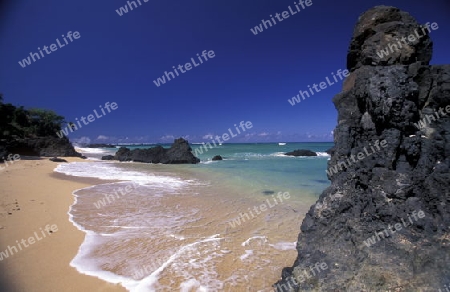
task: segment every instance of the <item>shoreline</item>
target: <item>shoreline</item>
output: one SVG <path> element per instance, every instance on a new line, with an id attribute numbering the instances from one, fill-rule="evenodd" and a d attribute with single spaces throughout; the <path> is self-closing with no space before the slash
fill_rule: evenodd
<path id="1" fill-rule="evenodd" d="M 92 291 L 127 291 L 119 281 L 109 281 L 96 274 L 82 268 L 79 272 L 76 264 L 71 265 L 86 239 L 86 232 L 79 228 L 69 215 L 70 208 L 78 201 L 74 193 L 79 190 L 94 186 L 123 181 L 118 179 L 105 180 L 93 177 L 72 176 L 53 171 L 60 164 L 45 159 L 28 158 L 31 160 L 21 160 L 5 172 L 0 172 L 0 183 L 7 186 L 0 194 L 0 253 L 16 241 L 33 235 L 33 231 L 46 230 L 45 226 L 54 224 L 58 225 L 58 232 L 0 262 L 0 268 L 8 272 L 4 274 L 5 279 L 0 279 L 0 289 L 10 291 L 78 291 L 83 288 Z M 313 199 L 312 194 L 305 195 L 306 201 L 300 202 L 298 197 L 290 199 L 286 204 L 270 205 L 256 215 L 252 214 L 252 220 L 241 220 L 231 227 L 228 221 L 237 221 L 229 214 L 247 212 L 248 207 L 261 207 L 262 199 L 266 203 L 270 190 L 262 198 L 259 190 L 255 192 L 248 188 L 248 196 L 241 197 L 243 189 L 240 183 L 228 185 L 231 181 L 225 180 L 217 172 L 213 175 L 204 171 L 192 171 L 188 169 L 181 169 L 176 175 L 189 180 L 194 176 L 197 180 L 219 181 L 200 198 L 190 198 L 184 207 L 195 205 L 206 211 L 216 204 L 219 197 L 222 203 L 226 203 L 225 210 L 219 217 L 207 222 L 210 218 L 202 218 L 205 224 L 216 222 L 218 229 L 214 229 L 208 236 L 219 230 L 225 236 L 222 242 L 227 259 L 215 267 L 222 274 L 233 274 L 237 259 L 241 268 L 249 264 L 243 260 L 253 254 L 249 249 L 264 253 L 264 248 L 277 255 L 275 266 L 283 267 L 287 265 L 294 252 L 291 248 L 296 238 L 284 234 L 294 234 L 296 226 L 289 227 L 278 221 L 277 226 L 288 232 L 280 234 L 276 232 L 268 236 L 265 220 L 278 217 L 287 212 L 291 220 L 296 221 L 304 217 L 310 204 L 305 202 Z M 264 280 L 255 280 L 255 285 L 269 289 L 266 285 L 279 279 L 272 271 L 265 271 Z M 157 165 L 154 170 L 162 175 L 173 174 L 173 168 Z M 161 274 L 161 284 L 168 285 L 167 279 L 174 275 L 174 271 L 169 269 Z M 168 198 L 165 202 L 171 206 L 176 206 L 183 202 L 183 195 L 172 199 Z M 179 234 L 188 237 L 194 233 L 195 225 Z M 64 158 L 70 162 L 96 162 L 77 158 Z M 272 240 L 264 247 L 259 247 L 259 240 L 267 241 L 266 235 Z M 218 196 L 225 186 L 231 196 Z M 125 164 L 123 170 L 143 166 Z M 13 210 L 17 199 L 20 210 Z M 30 183 L 23 185 L 24 176 Z M 177 285 L 182 285 L 183 281 L 178 279 Z M 258 230 L 266 230 L 261 235 Z M 188 242 L 187 246 L 191 245 L 195 242 Z M 13 215 L 7 215 L 10 210 Z M 55 200 L 56 195 L 61 199 Z"/>
<path id="2" fill-rule="evenodd" d="M 4 252 L 22 240 L 32 237 L 34 233 L 43 229 L 48 225 L 57 225 L 57 232 L 51 233 L 46 237 L 20 249 L 0 261 L 0 290 L 9 291 L 127 291 L 120 285 L 108 283 L 97 278 L 79 273 L 70 263 L 77 253 L 85 237 L 85 233 L 77 228 L 69 219 L 69 208 L 75 203 L 74 191 L 91 186 L 115 181 L 102 180 L 94 178 L 75 177 L 53 172 L 59 163 L 54 163 L 45 158 L 24 158 L 0 172 L 0 183 L 3 187 L 0 191 L 0 252 Z M 64 158 L 70 162 L 83 162 L 87 160 L 75 158 Z"/>

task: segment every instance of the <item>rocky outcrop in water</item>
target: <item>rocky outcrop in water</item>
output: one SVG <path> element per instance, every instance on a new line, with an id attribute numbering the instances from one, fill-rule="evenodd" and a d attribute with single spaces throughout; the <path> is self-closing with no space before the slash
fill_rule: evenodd
<path id="1" fill-rule="evenodd" d="M 360 17 L 354 31 L 347 59 L 347 66 L 351 73 L 344 82 L 343 91 L 335 96 L 333 101 L 338 112 L 338 124 L 334 132 L 335 145 L 328 167 L 337 171 L 328 174 L 332 185 L 322 193 L 319 199 L 310 209 L 302 223 L 297 245 L 298 256 L 292 267 L 283 269 L 282 278 L 274 287 L 278 291 L 438 291 L 450 283 L 450 65 L 429 66 L 432 53 L 432 43 L 425 26 L 421 26 L 407 13 L 393 7 L 379 6 L 369 10 Z M 422 37 L 400 47 L 396 41 L 420 31 Z M 380 58 L 377 53 L 390 45 L 393 50 L 388 57 Z M 379 147 L 376 141 L 386 140 L 386 147 Z M 359 153 L 364 153 L 365 148 L 370 154 L 359 157 Z M 392 44 L 397 44 L 399 49 L 395 50 Z"/>
<path id="2" fill-rule="evenodd" d="M 168 149 L 158 146 L 152 148 L 146 149 L 135 149 L 131 150 L 125 147 L 121 147 L 116 153 L 113 160 L 110 156 L 103 156 L 101 160 L 109 160 L 130 161 L 148 163 L 177 164 L 195 164 L 200 162 L 200 160 L 192 154 L 192 150 L 187 140 L 180 138 L 175 140 L 173 145 Z"/>
<path id="3" fill-rule="evenodd" d="M 302 156 L 317 156 L 317 153 L 310 150 L 305 150 L 301 149 L 299 150 L 295 150 L 284 154 L 287 156 L 297 156 L 295 157 Z"/>
<path id="4" fill-rule="evenodd" d="M 102 156 L 102 158 L 100 159 L 105 160 L 115 160 L 115 156 L 113 155 L 105 155 L 107 156 Z"/>

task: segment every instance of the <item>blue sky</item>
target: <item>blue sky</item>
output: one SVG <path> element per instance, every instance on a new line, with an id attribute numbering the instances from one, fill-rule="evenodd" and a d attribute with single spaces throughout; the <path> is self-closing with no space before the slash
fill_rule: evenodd
<path id="1" fill-rule="evenodd" d="M 228 142 L 332 141 L 332 131 L 336 124 L 337 114 L 331 100 L 341 89 L 342 81 L 292 107 L 287 100 L 314 83 L 319 83 L 339 69 L 345 69 L 347 51 L 353 29 L 359 15 L 367 9 L 380 4 L 396 6 L 411 13 L 420 23 L 437 22 L 440 28 L 430 34 L 435 44 L 432 64 L 450 64 L 449 48 L 450 4 L 444 0 L 428 1 L 326 1 L 312 0 L 312 5 L 255 36 L 250 30 L 275 13 L 280 13 L 295 5 L 293 0 L 264 1 L 258 0 L 211 1 L 207 0 L 184 1 L 140 0 L 142 5 L 120 16 L 115 11 L 128 3 L 122 0 L 95 1 L 17 0 L 0 6 L 0 89 L 6 101 L 18 105 L 51 109 L 66 117 L 69 122 L 87 116 L 107 102 L 116 102 L 119 108 L 68 135 L 71 140 L 88 138 L 92 142 L 172 142 L 174 137 L 185 137 L 191 142 L 200 142 L 209 135 L 222 135 L 241 121 L 252 121 L 253 128 Z M 158 87 L 152 82 L 175 66 L 186 63 L 205 50 L 213 50 L 216 56 Z M 22 69 L 18 62 L 44 46 L 50 46 L 57 38 L 64 44 L 62 36 L 78 30 L 80 37 Z"/>

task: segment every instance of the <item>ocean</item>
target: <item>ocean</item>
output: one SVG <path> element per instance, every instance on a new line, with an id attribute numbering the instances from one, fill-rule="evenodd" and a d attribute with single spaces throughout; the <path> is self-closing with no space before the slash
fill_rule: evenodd
<path id="1" fill-rule="evenodd" d="M 295 247 L 302 219 L 323 190 L 330 185 L 325 172 L 329 156 L 325 151 L 332 147 L 333 143 L 289 143 L 282 145 L 275 143 L 257 143 L 253 144 L 224 144 L 200 154 L 201 163 L 196 165 L 168 165 L 125 162 L 101 161 L 101 156 L 115 153 L 118 148 L 80 148 L 89 161 L 60 164 L 54 171 L 73 176 L 101 178 L 109 182 L 74 191 L 75 203 L 70 207 L 69 218 L 76 227 L 86 233 L 85 239 L 71 263 L 80 273 L 97 277 L 105 281 L 121 285 L 130 291 L 273 291 L 271 285 L 279 279 L 282 267 L 291 266 L 296 257 Z M 318 153 L 318 157 L 289 157 L 282 154 L 296 149 L 308 149 Z M 210 161 L 214 155 L 220 155 L 225 159 L 221 161 Z M 151 146 L 127 146 L 131 148 L 147 148 Z M 194 150 L 202 145 L 190 144 Z"/>

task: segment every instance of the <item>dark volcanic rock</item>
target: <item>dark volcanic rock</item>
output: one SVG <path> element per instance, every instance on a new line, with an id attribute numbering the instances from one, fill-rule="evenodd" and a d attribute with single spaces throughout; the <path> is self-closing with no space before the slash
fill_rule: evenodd
<path id="1" fill-rule="evenodd" d="M 7 157 L 8 153 L 7 147 L 6 146 L 6 142 L 4 141 L 0 141 L 0 162 L 3 162 L 6 157 Z"/>
<path id="2" fill-rule="evenodd" d="M 212 160 L 212 161 L 216 161 L 223 160 L 223 158 L 219 155 L 217 155 L 213 157 Z"/>
<path id="3" fill-rule="evenodd" d="M 18 139 L 11 141 L 6 142 L 6 145 L 4 145 L 8 152 L 22 155 L 27 156 L 32 156 L 55 157 L 59 156 L 62 157 L 81 157 L 80 153 L 76 152 L 74 148 L 70 142 L 66 137 L 60 138 L 49 136 L 45 137 L 29 138 L 22 139 Z"/>
<path id="4" fill-rule="evenodd" d="M 125 147 L 121 147 L 116 153 L 114 157 L 115 160 L 124 161 L 129 161 L 149 163 L 176 164 L 195 164 L 201 161 L 191 153 L 192 149 L 186 140 L 180 138 L 175 140 L 173 145 L 168 149 L 163 148 L 162 146 L 158 146 L 148 149 L 137 149 L 131 150 Z"/>
<path id="5" fill-rule="evenodd" d="M 317 153 L 309 150 L 305 150 L 301 149 L 302 150 L 295 150 L 291 152 L 286 153 L 285 155 L 290 156 L 317 156 Z"/>
<path id="6" fill-rule="evenodd" d="M 107 156 L 102 156 L 102 158 L 100 159 L 105 160 L 114 160 L 115 158 L 115 156 L 111 155 L 105 155 Z"/>
<path id="7" fill-rule="evenodd" d="M 53 162 L 63 162 L 67 163 L 68 162 L 67 160 L 56 157 L 51 158 L 49 160 Z"/>
<path id="8" fill-rule="evenodd" d="M 412 43 L 406 42 L 400 42 L 400 46 L 396 40 L 400 40 L 404 37 L 408 38 L 409 35 L 416 35 L 416 30 L 419 35 L 429 34 L 427 30 L 423 31 L 421 27 L 411 15 L 406 12 L 401 11 L 397 8 L 388 6 L 377 6 L 367 11 L 360 17 L 357 25 L 354 30 L 347 58 L 347 67 L 351 72 L 363 66 L 392 65 L 399 64 L 408 65 L 417 62 L 428 64 L 432 56 L 432 43 L 428 35 L 418 38 L 417 42 Z M 382 58 L 379 57 L 377 53 L 384 49 L 391 44 L 393 51 L 389 50 L 389 55 Z M 392 46 L 396 45 L 398 49 Z"/>
<path id="9" fill-rule="evenodd" d="M 293 267 L 285 268 L 282 273 L 282 280 L 278 282 L 277 291 L 437 291 L 450 283 L 450 65 L 429 66 L 432 44 L 427 35 L 414 45 L 406 46 L 387 60 L 378 60 L 376 52 L 395 36 L 407 36 L 420 26 L 410 15 L 394 7 L 375 7 L 362 15 L 355 29 L 348 56 L 348 69 L 352 71 L 344 82 L 343 91 L 332 99 L 338 112 L 338 124 L 335 130 L 335 147 L 328 166 L 333 167 L 377 141 L 387 140 L 387 145 L 369 156 L 329 176 L 332 185 L 322 193 L 319 199 L 310 209 L 302 223 L 297 245 L 298 255 Z M 327 269 L 308 279 L 294 283 L 292 276 L 299 277 L 303 270 L 309 271 L 317 263 L 326 263 Z M 424 118 L 431 120 L 421 128 L 413 125 Z M 419 211 L 423 211 L 424 218 L 412 219 Z M 387 230 L 396 224 L 400 224 L 401 229 L 394 227 L 395 234 Z M 375 243 L 366 245 L 368 238 L 372 238 Z"/>

